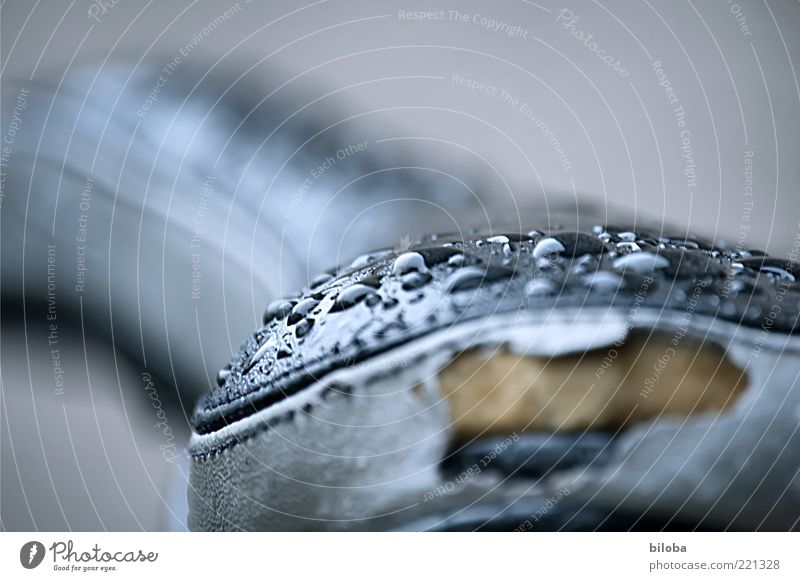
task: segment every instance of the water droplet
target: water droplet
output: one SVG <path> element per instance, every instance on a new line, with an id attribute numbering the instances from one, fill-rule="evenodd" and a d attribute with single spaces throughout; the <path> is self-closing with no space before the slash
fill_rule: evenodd
<path id="1" fill-rule="evenodd" d="M 432 280 L 432 276 L 426 272 L 412 272 L 404 276 L 402 286 L 403 290 L 413 290 L 421 287 L 427 284 Z"/>
<path id="2" fill-rule="evenodd" d="M 783 280 L 795 282 L 797 277 L 793 274 L 798 268 L 798 264 L 791 261 L 785 261 L 781 259 L 762 256 L 762 257 L 745 258 L 740 261 L 742 265 L 757 270 L 770 273 Z"/>
<path id="3" fill-rule="evenodd" d="M 573 261 L 572 271 L 579 274 L 587 273 L 598 269 L 598 262 L 596 258 L 590 255 L 585 255 Z"/>
<path id="4" fill-rule="evenodd" d="M 621 270 L 629 270 L 636 273 L 645 273 L 660 269 L 666 268 L 670 266 L 670 261 L 665 257 L 658 254 L 647 252 L 638 252 L 625 255 L 613 261 L 614 268 Z"/>
<path id="5" fill-rule="evenodd" d="M 414 295 L 409 301 L 410 304 L 415 304 L 419 302 L 424 299 L 425 295 L 425 294 L 420 292 L 420 293 Z"/>
<path id="6" fill-rule="evenodd" d="M 428 271 L 427 270 L 424 257 L 417 252 L 407 252 L 400 255 L 395 261 L 392 270 L 393 274 L 401 276 L 413 271 L 424 273 Z"/>
<path id="7" fill-rule="evenodd" d="M 295 335 L 297 338 L 301 338 L 305 336 L 309 332 L 313 326 L 315 321 L 312 319 L 306 318 L 301 321 L 296 325 L 295 330 Z"/>
<path id="8" fill-rule="evenodd" d="M 473 266 L 460 269 L 448 278 L 446 285 L 448 292 L 458 292 L 464 290 L 473 289 L 493 281 L 510 278 L 514 275 L 514 271 L 507 268 L 489 266 L 488 268 L 482 268 Z"/>
<path id="9" fill-rule="evenodd" d="M 460 254 L 463 254 L 463 251 L 453 247 L 440 247 L 433 247 L 417 249 L 417 252 L 422 255 L 428 268 L 432 268 L 438 264 L 448 261 L 450 257 Z"/>
<path id="10" fill-rule="evenodd" d="M 219 387 L 223 387 L 231 375 L 230 364 L 224 368 L 219 370 L 216 377 L 216 382 Z"/>
<path id="11" fill-rule="evenodd" d="M 505 244 L 509 243 L 510 241 L 508 237 L 504 235 L 498 235 L 490 237 L 485 240 L 490 243 Z"/>
<path id="12" fill-rule="evenodd" d="M 729 266 L 731 270 L 737 272 L 741 272 L 744 270 L 744 266 L 742 263 L 738 262 L 731 262 Z"/>
<path id="13" fill-rule="evenodd" d="M 353 307 L 370 294 L 374 294 L 376 291 L 372 286 L 359 283 L 356 283 L 342 290 L 335 300 L 329 312 L 339 312 Z"/>
<path id="14" fill-rule="evenodd" d="M 537 259 L 546 257 L 563 252 L 566 250 L 565 246 L 558 240 L 552 237 L 548 237 L 540 240 L 533 249 L 533 257 Z"/>
<path id="15" fill-rule="evenodd" d="M 534 297 L 540 297 L 551 296 L 557 293 L 559 289 L 555 282 L 547 278 L 537 278 L 527 283 L 525 287 L 525 291 L 526 295 Z"/>
<path id="16" fill-rule="evenodd" d="M 618 242 L 616 246 L 617 251 L 623 254 L 637 252 L 641 252 L 641 247 L 635 242 Z"/>
<path id="17" fill-rule="evenodd" d="M 353 260 L 350 265 L 350 268 L 356 269 L 357 268 L 361 268 L 365 266 L 374 260 L 393 254 L 392 250 L 383 250 L 385 251 L 375 252 L 371 253 L 362 255 Z"/>
<path id="18" fill-rule="evenodd" d="M 561 270 L 562 266 L 558 263 L 559 255 L 555 254 L 540 258 L 535 262 L 537 268 L 541 271 L 546 272 L 554 272 L 558 270 Z"/>
<path id="19" fill-rule="evenodd" d="M 451 266 L 460 266 L 464 263 L 465 259 L 465 254 L 455 254 L 448 259 L 447 264 Z"/>
<path id="20" fill-rule="evenodd" d="M 667 245 L 672 245 L 679 248 L 697 250 L 702 248 L 710 250 L 710 246 L 697 240 L 684 237 L 661 237 L 658 239 L 660 243 Z"/>
<path id="21" fill-rule="evenodd" d="M 297 323 L 306 316 L 313 309 L 319 304 L 319 301 L 312 298 L 308 298 L 297 304 L 293 309 L 287 320 L 287 325 L 293 325 Z"/>
<path id="22" fill-rule="evenodd" d="M 288 301 L 284 299 L 279 299 L 269 304 L 262 318 L 264 326 L 273 320 L 286 316 L 292 309 L 296 303 L 296 301 Z"/>
<path id="23" fill-rule="evenodd" d="M 376 275 L 366 277 L 357 281 L 360 284 L 372 287 L 372 288 L 377 289 L 381 287 L 381 277 Z"/>
<path id="24" fill-rule="evenodd" d="M 350 268 L 360 268 L 367 265 L 371 259 L 371 255 L 366 254 L 358 257 L 351 262 Z"/>
<path id="25" fill-rule="evenodd" d="M 324 273 L 319 275 L 312 280 L 310 287 L 313 289 L 326 283 L 331 281 L 334 277 L 328 273 Z"/>
<path id="26" fill-rule="evenodd" d="M 623 286 L 623 281 L 618 275 L 605 271 L 599 271 L 590 275 L 586 275 L 583 280 L 585 284 L 595 290 L 604 291 L 615 291 Z"/>
<path id="27" fill-rule="evenodd" d="M 765 252 L 758 250 L 750 249 L 741 252 L 742 259 L 743 258 L 766 257 L 768 256 Z"/>

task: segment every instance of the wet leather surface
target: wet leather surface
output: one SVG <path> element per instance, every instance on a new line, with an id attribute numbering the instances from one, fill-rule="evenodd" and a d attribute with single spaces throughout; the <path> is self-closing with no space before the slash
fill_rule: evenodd
<path id="1" fill-rule="evenodd" d="M 767 325 L 776 332 L 795 333 L 799 327 L 796 314 L 800 300 L 800 286 L 795 282 L 794 263 L 769 257 L 758 251 L 738 252 L 697 239 L 678 238 L 608 226 L 597 226 L 584 232 L 558 230 L 433 236 L 405 249 L 386 249 L 358 258 L 350 265 L 319 276 L 315 285 L 267 307 L 263 326 L 245 341 L 229 367 L 220 373 L 218 388 L 200 402 L 193 419 L 198 433 L 208 433 L 296 393 L 331 371 L 351 365 L 435 331 L 466 321 L 501 313 L 583 308 L 588 307 L 654 308 L 679 315 L 689 311 L 755 328 Z M 777 310 L 770 308 L 779 300 L 784 308 Z"/>

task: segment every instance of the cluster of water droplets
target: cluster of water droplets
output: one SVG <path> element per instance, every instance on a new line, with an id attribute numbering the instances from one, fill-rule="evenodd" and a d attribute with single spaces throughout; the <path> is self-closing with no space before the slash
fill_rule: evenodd
<path id="1" fill-rule="evenodd" d="M 627 230 L 596 225 L 590 233 L 561 231 L 494 234 L 486 237 L 431 236 L 412 247 L 399 251 L 390 249 L 363 255 L 339 272 L 333 271 L 315 277 L 303 293 L 272 302 L 265 311 L 263 321 L 265 327 L 249 349 L 250 355 L 241 365 L 242 374 L 247 374 L 257 366 L 267 368 L 274 362 L 293 353 L 294 345 L 299 344 L 328 318 L 357 307 L 390 311 L 399 304 L 412 305 L 425 300 L 427 287 L 435 283 L 438 289 L 431 313 L 425 313 L 425 323 L 435 323 L 445 295 L 451 297 L 448 303 L 456 310 L 470 304 L 475 293 L 488 288 L 495 298 L 507 293 L 512 282 L 521 279 L 520 290 L 509 294 L 518 297 L 520 292 L 533 299 L 551 300 L 561 295 L 579 296 L 576 286 L 592 296 L 601 297 L 635 289 L 645 277 L 669 289 L 663 300 L 679 303 L 686 300 L 693 284 L 703 284 L 709 305 L 722 305 L 727 311 L 738 309 L 733 302 L 723 305 L 721 289 L 714 284 L 727 284 L 726 291 L 736 295 L 757 294 L 780 283 L 795 286 L 795 264 L 754 251 L 727 252 L 699 239 L 646 235 Z M 365 321 L 378 318 L 383 326 L 374 331 L 377 338 L 408 331 L 409 326 L 403 317 L 406 309 L 398 309 L 395 317 L 366 317 Z M 217 382 L 223 386 L 232 374 L 230 366 L 220 372 Z"/>

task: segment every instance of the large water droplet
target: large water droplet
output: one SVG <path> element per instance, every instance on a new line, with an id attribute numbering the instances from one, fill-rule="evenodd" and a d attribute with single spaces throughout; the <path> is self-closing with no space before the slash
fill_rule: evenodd
<path id="1" fill-rule="evenodd" d="M 767 257 L 766 253 L 762 251 L 751 249 L 747 249 L 749 250 L 744 250 L 739 253 L 739 258 Z"/>
<path id="2" fill-rule="evenodd" d="M 458 292 L 464 290 L 473 289 L 490 282 L 508 278 L 511 278 L 514 274 L 513 270 L 506 268 L 490 266 L 486 269 L 473 266 L 460 269 L 448 278 L 446 285 L 448 292 Z"/>
<path id="3" fill-rule="evenodd" d="M 283 299 L 279 299 L 269 304 L 263 315 L 263 324 L 265 325 L 277 318 L 286 316 L 292 309 L 296 303 L 296 301 L 290 301 Z"/>
<path id="4" fill-rule="evenodd" d="M 365 304 L 371 307 L 377 306 L 377 305 L 382 303 L 381 297 L 377 294 L 369 294 L 365 299 Z"/>
<path id="5" fill-rule="evenodd" d="M 403 277 L 402 288 L 405 290 L 412 290 L 417 289 L 427 284 L 432 280 L 432 276 L 426 272 L 412 272 Z"/>
<path id="6" fill-rule="evenodd" d="M 324 273 L 319 275 L 312 280 L 310 286 L 313 289 L 326 283 L 331 281 L 334 277 L 328 273 Z"/>
<path id="7" fill-rule="evenodd" d="M 495 244 L 506 244 L 510 242 L 509 238 L 507 236 L 503 235 L 495 235 L 497 236 L 493 236 L 486 239 L 487 242 Z"/>
<path id="8" fill-rule="evenodd" d="M 381 283 L 382 277 L 377 275 L 372 275 L 374 276 L 369 276 L 356 281 L 360 284 L 372 287 L 372 288 L 377 289 L 381 287 Z"/>
<path id="9" fill-rule="evenodd" d="M 392 270 L 393 274 L 400 276 L 415 271 L 423 273 L 428 271 L 427 270 L 424 257 L 417 252 L 407 252 L 400 255 L 395 261 Z"/>
<path id="10" fill-rule="evenodd" d="M 294 325 L 304 318 L 307 314 L 319 304 L 319 301 L 313 298 L 308 298 L 297 304 L 293 309 L 287 320 L 287 325 Z"/>
<path id="11" fill-rule="evenodd" d="M 462 265 L 465 261 L 465 254 L 455 254 L 448 259 L 447 264 L 451 266 L 455 266 L 457 267 Z"/>
<path id="12" fill-rule="evenodd" d="M 565 246 L 558 240 L 552 237 L 548 237 L 540 240 L 533 249 L 533 257 L 537 259 L 548 257 L 554 254 L 562 253 L 566 250 Z"/>
<path id="13" fill-rule="evenodd" d="M 463 254 L 463 251 L 455 247 L 451 247 L 437 246 L 439 247 L 420 248 L 415 251 L 422 255 L 428 268 L 432 268 L 437 265 L 446 262 L 451 257 L 459 254 Z"/>
<path id="14" fill-rule="evenodd" d="M 796 279 L 795 273 L 799 268 L 798 264 L 790 261 L 786 261 L 778 258 L 772 258 L 763 256 L 761 257 L 745 258 L 740 261 L 744 266 L 764 272 L 770 273 L 783 280 L 795 283 Z"/>
<path id="15" fill-rule="evenodd" d="M 350 263 L 350 268 L 361 268 L 365 266 L 374 260 L 393 254 L 392 250 L 383 250 L 385 251 L 374 252 L 367 254 L 362 255 L 353 260 L 351 264 Z"/>
<path id="16" fill-rule="evenodd" d="M 553 281 L 547 278 L 538 278 L 526 283 L 525 290 L 526 295 L 533 297 L 545 297 L 554 295 L 560 290 L 557 284 Z"/>
<path id="17" fill-rule="evenodd" d="M 314 319 L 305 318 L 296 325 L 295 330 L 295 336 L 298 338 L 302 338 L 310 331 L 314 324 Z"/>
<path id="18" fill-rule="evenodd" d="M 599 271 L 585 276 L 583 280 L 585 284 L 595 290 L 603 292 L 616 291 L 623 285 L 622 279 L 618 275 L 605 271 Z"/>
<path id="19" fill-rule="evenodd" d="M 368 295 L 376 292 L 372 286 L 356 283 L 342 290 L 335 300 L 329 312 L 339 312 L 350 308 L 356 305 Z"/>
<path id="20" fill-rule="evenodd" d="M 216 377 L 216 382 L 219 387 L 223 387 L 231 375 L 231 370 L 229 365 L 224 368 L 219 370 Z"/>
<path id="21" fill-rule="evenodd" d="M 636 273 L 645 273 L 669 267 L 670 263 L 667 258 L 658 254 L 647 252 L 638 252 L 625 255 L 613 261 L 613 267 L 619 270 L 629 270 Z"/>

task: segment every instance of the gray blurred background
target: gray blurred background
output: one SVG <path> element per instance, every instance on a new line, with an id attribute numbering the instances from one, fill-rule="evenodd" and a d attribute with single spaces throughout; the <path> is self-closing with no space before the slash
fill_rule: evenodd
<path id="1" fill-rule="evenodd" d="M 309 102 L 335 92 L 328 101 L 341 115 L 375 115 L 381 139 L 425 150 L 425 161 L 435 168 L 438 160 L 459 159 L 464 179 L 477 180 L 496 197 L 514 201 L 590 200 L 611 223 L 620 215 L 694 231 L 706 237 L 785 256 L 800 233 L 800 88 L 795 64 L 800 62 L 800 3 L 793 0 L 761 2 L 683 1 L 457 2 L 228 2 L 48 1 L 5 0 L 0 15 L 3 82 L 58 82 L 72 67 L 85 66 L 99 70 L 113 62 L 166 64 L 180 54 L 187 67 L 259 77 L 272 87 L 286 83 Z M 66 376 L 65 397 L 53 397 L 53 376 L 44 342 L 30 340 L 42 322 L 4 317 L 0 347 L 2 390 L 2 525 L 4 529 L 181 529 L 181 484 L 186 467 L 163 456 L 164 434 L 153 427 L 153 410 L 138 370 L 114 353 L 113 344 L 79 334 L 66 344 L 64 358 L 78 370 Z M 172 423 L 178 441 L 187 436 L 186 418 L 178 414 Z M 224 361 L 230 353 L 211 354 Z"/>

